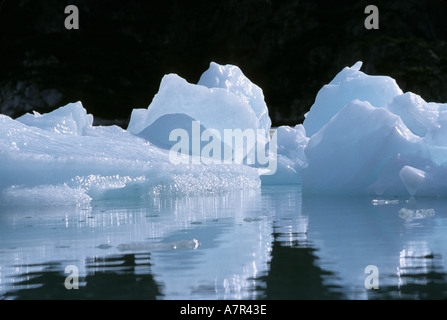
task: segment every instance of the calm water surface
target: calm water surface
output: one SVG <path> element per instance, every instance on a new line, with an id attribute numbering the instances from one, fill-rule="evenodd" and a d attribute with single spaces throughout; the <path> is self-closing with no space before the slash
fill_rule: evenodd
<path id="1" fill-rule="evenodd" d="M 185 197 L 161 196 L 140 202 L 106 201 L 93 203 L 88 207 L 71 208 L 61 207 L 0 207 L 0 299 L 319 299 L 447 299 L 446 259 L 447 255 L 447 201 L 439 199 L 324 198 L 318 197 L 302 197 L 300 186 L 274 186 L 258 190 L 240 191 L 220 195 Z M 64 272 L 67 266 L 75 266 L 79 272 L 79 290 L 66 290 L 64 283 L 69 274 Z M 378 268 L 378 289 L 366 289 L 365 280 L 370 275 L 364 271 L 369 264 Z"/>

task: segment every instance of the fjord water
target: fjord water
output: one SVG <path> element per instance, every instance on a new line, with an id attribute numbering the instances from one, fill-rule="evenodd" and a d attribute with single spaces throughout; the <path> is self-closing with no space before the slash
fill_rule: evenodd
<path id="1" fill-rule="evenodd" d="M 433 198 L 336 198 L 303 196 L 300 186 L 264 186 L 259 189 L 238 191 L 202 196 L 181 197 L 160 195 L 143 201 L 97 201 L 83 207 L 16 207 L 0 206 L 0 299 L 299 299 L 446 299 L 447 285 L 445 258 L 447 254 L 447 201 Z M 65 289 L 66 266 L 75 266 L 79 272 L 79 289 Z M 369 274 L 364 271 L 370 264 L 378 267 L 378 289 L 366 289 L 365 282 Z"/>

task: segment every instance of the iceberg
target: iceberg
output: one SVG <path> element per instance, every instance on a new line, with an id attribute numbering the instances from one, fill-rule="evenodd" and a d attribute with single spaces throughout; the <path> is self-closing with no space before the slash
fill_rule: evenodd
<path id="1" fill-rule="evenodd" d="M 429 164 L 428 151 L 421 137 L 416 136 L 405 126 L 400 117 L 383 108 L 376 108 L 366 101 L 354 100 L 337 113 L 326 125 L 310 138 L 305 151 L 308 162 L 307 167 L 302 170 L 303 192 L 314 193 L 351 194 L 349 195 L 364 194 L 386 195 L 405 194 L 404 186 L 397 175 L 402 167 L 409 164 L 418 165 Z"/>
<path id="2" fill-rule="evenodd" d="M 277 159 L 276 172 L 271 175 L 262 175 L 261 180 L 263 185 L 292 184 L 301 184 L 301 170 L 307 166 L 307 158 L 305 154 L 305 149 L 308 143 L 309 139 L 306 135 L 306 131 L 302 124 L 299 124 L 294 127 L 285 126 L 281 126 L 275 129 L 277 149 L 275 154 Z"/>
<path id="3" fill-rule="evenodd" d="M 399 116 L 410 131 L 419 136 L 424 137 L 428 132 L 433 130 L 437 125 L 437 120 L 439 117 L 439 105 L 434 103 L 426 103 L 420 96 L 410 92 L 406 93 L 395 97 L 385 106 L 389 111 Z"/>
<path id="4" fill-rule="evenodd" d="M 307 162 L 301 171 L 304 194 L 363 195 L 404 196 L 410 195 L 429 196 L 447 196 L 447 159 L 445 114 L 446 104 L 427 102 L 418 95 L 411 92 L 403 93 L 394 79 L 384 76 L 370 76 L 360 71 L 361 61 L 350 68 L 346 67 L 327 85 L 322 88 L 317 95 L 315 103 L 307 114 L 303 124 L 309 141 L 304 150 Z"/>
<path id="5" fill-rule="evenodd" d="M 213 90 L 203 86 L 189 83 L 184 79 L 175 74 L 170 74 L 163 77 L 159 90 L 147 110 L 141 109 L 136 112 L 132 112 L 131 119 L 127 129 L 131 133 L 138 134 L 163 115 L 170 114 L 183 114 L 201 122 L 207 128 L 211 128 L 219 130 L 223 135 L 223 130 L 227 128 L 240 128 L 242 129 L 259 127 L 259 121 L 246 100 L 224 89 L 217 89 Z M 235 113 L 241 116 L 235 118 Z M 223 122 L 222 119 L 229 119 Z M 241 108 L 241 104 L 246 106 Z"/>
<path id="6" fill-rule="evenodd" d="M 190 83 L 176 74 L 165 75 L 161 81 L 160 88 L 147 109 L 133 109 L 127 131 L 147 140 L 160 147 L 171 150 L 175 147 L 181 153 L 202 158 L 210 158 L 215 162 L 232 162 L 250 164 L 260 164 L 258 159 L 252 159 L 251 154 L 256 153 L 258 148 L 264 149 L 269 140 L 269 133 L 271 126 L 271 122 L 262 89 L 250 81 L 237 66 L 229 65 L 219 65 L 212 62 L 208 70 L 204 72 L 197 84 Z M 187 140 L 186 147 L 183 140 Z"/>
<path id="7" fill-rule="evenodd" d="M 257 169 L 242 165 L 175 165 L 169 159 L 169 152 L 150 143 L 146 140 L 116 126 L 92 126 L 93 117 L 86 112 L 81 103 L 77 102 L 60 108 L 48 114 L 28 114 L 15 120 L 0 114 L 0 203 L 12 205 L 87 205 L 93 200 L 127 197 L 139 198 L 163 194 L 184 195 L 198 193 L 217 193 L 235 189 L 257 188 L 261 185 Z"/>
<path id="8" fill-rule="evenodd" d="M 268 113 L 268 109 L 264 99 L 263 92 L 261 88 L 251 82 L 242 72 L 237 66 L 230 65 L 222 66 L 212 61 L 208 70 L 203 73 L 199 80 L 198 85 L 202 85 L 215 91 L 218 87 L 234 94 L 246 102 L 254 112 L 259 123 L 260 128 L 264 129 L 267 134 L 271 126 L 271 120 Z"/>
<path id="9" fill-rule="evenodd" d="M 336 114 L 347 104 L 356 99 L 369 102 L 376 107 L 385 107 L 390 100 L 403 93 L 397 84 L 395 80 L 387 76 L 371 76 L 359 71 L 363 63 L 359 61 L 353 67 L 346 67 L 339 73 L 335 77 L 330 83 L 326 85 L 318 92 L 314 103 L 306 115 L 303 124 L 309 137 L 317 132 Z"/>
<path id="10" fill-rule="evenodd" d="M 204 72 L 197 84 L 192 84 L 175 74 L 165 75 L 161 81 L 160 89 L 147 109 L 134 109 L 127 130 L 132 133 L 138 134 L 163 115 L 170 114 L 184 114 L 200 122 L 204 127 L 218 130 L 223 134 L 224 129 L 234 128 L 247 129 L 263 129 L 267 137 L 271 124 L 262 89 L 250 81 L 237 66 L 229 65 L 223 66 L 212 62 L 208 70 Z"/>
<path id="11" fill-rule="evenodd" d="M 88 114 L 81 102 L 72 103 L 46 114 L 36 112 L 14 119 L 0 115 L 0 194 L 1 204 L 48 204 L 77 205 L 88 204 L 92 200 L 125 197 L 145 197 L 157 194 L 168 194 L 214 193 L 243 188 L 259 188 L 261 183 L 258 170 L 242 163 L 205 163 L 190 161 L 186 163 L 173 163 L 170 152 L 175 142 L 169 139 L 171 131 L 183 129 L 191 134 L 191 124 L 198 121 L 200 133 L 209 128 L 223 134 L 226 129 L 255 130 L 256 139 L 266 145 L 271 124 L 262 90 L 245 77 L 239 67 L 228 65 L 224 67 L 211 62 L 209 69 L 202 76 L 198 84 L 190 84 L 176 74 L 169 74 L 162 79 L 159 91 L 148 108 L 133 110 L 127 131 L 115 126 L 93 126 L 93 115 Z M 194 158 L 198 154 L 188 153 L 186 158 Z M 236 149 L 231 152 L 232 157 L 241 150 Z M 245 157 L 249 150 L 245 150 Z"/>
<path id="12" fill-rule="evenodd" d="M 28 113 L 16 119 L 19 122 L 28 126 L 40 128 L 47 131 L 52 131 L 63 134 L 79 135 L 79 136 L 83 135 L 85 131 L 92 127 L 93 123 L 93 115 L 87 113 L 83 107 L 81 102 L 71 103 L 48 114 L 41 115 L 41 114 L 35 111 L 31 114 Z"/>
<path id="13" fill-rule="evenodd" d="M 93 126 L 93 115 L 87 113 L 81 102 L 71 103 L 47 114 L 33 113 L 14 119 L 0 114 L 0 198 L 2 204 L 89 204 L 92 200 L 125 197 L 139 198 L 169 193 L 178 195 L 223 192 L 234 189 L 258 188 L 262 185 L 302 184 L 303 194 L 336 195 L 429 196 L 447 196 L 447 104 L 427 102 L 417 94 L 402 91 L 394 79 L 387 76 L 370 76 L 361 71 L 362 61 L 341 70 L 330 83 L 322 87 L 302 124 L 272 128 L 262 89 L 249 80 L 237 66 L 212 63 L 196 84 L 189 83 L 177 74 L 168 74 L 162 78 L 159 90 L 147 109 L 133 109 L 127 130 L 114 126 Z M 224 154 L 224 162 L 213 161 Z M 226 155 L 226 150 L 230 150 L 230 159 Z"/>

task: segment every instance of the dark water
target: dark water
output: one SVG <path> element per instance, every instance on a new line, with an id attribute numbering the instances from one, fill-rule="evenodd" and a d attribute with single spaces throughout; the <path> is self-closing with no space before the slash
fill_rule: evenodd
<path id="1" fill-rule="evenodd" d="M 140 202 L 119 203 L 109 202 L 92 203 L 91 207 L 66 208 L 62 207 L 21 208 L 0 207 L 0 299 L 272 299 L 447 299 L 447 283 L 445 261 L 447 254 L 447 201 L 438 199 L 311 198 L 302 196 L 300 188 L 295 186 L 276 186 L 221 195 L 188 197 L 159 197 Z M 68 290 L 65 285 L 70 272 L 65 273 L 67 265 L 77 267 L 79 284 L 78 289 Z M 375 265 L 379 273 L 375 279 L 378 289 L 367 289 L 365 267 Z"/>

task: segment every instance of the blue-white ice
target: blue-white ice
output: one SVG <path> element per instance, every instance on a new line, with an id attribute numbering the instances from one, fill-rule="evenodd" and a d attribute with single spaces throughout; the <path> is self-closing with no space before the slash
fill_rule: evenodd
<path id="1" fill-rule="evenodd" d="M 134 109 L 127 130 L 132 133 L 138 134 L 162 116 L 169 114 L 184 114 L 196 120 L 200 121 L 203 126 L 221 131 L 223 137 L 223 129 L 239 128 L 243 130 L 248 128 L 257 129 L 263 129 L 267 134 L 271 126 L 271 122 L 262 90 L 248 79 L 237 66 L 228 65 L 222 66 L 211 62 L 209 69 L 202 74 L 198 84 L 192 84 L 175 74 L 167 74 L 161 81 L 159 91 L 155 96 L 148 109 Z"/>
<path id="2" fill-rule="evenodd" d="M 428 103 L 419 96 L 411 92 L 403 93 L 394 80 L 388 77 L 366 75 L 360 71 L 361 62 L 350 68 L 344 68 L 329 85 L 324 86 L 320 91 L 303 124 L 309 140 L 305 150 L 307 165 L 301 172 L 304 193 L 355 195 L 382 195 L 387 196 L 402 195 L 447 196 L 447 147 L 445 115 L 447 104 Z"/>
<path id="3" fill-rule="evenodd" d="M 67 105 L 47 114 L 28 114 L 16 119 L 0 114 L 0 185 L 1 203 L 18 204 L 83 204 L 95 199 L 123 197 L 147 197 L 155 194 L 170 193 L 178 194 L 213 193 L 235 189 L 258 188 L 263 184 L 302 184 L 304 194 L 371 195 L 414 195 L 447 196 L 447 104 L 428 102 L 416 94 L 402 91 L 394 79 L 386 76 L 371 76 L 360 71 L 362 63 L 358 62 L 354 66 L 345 68 L 328 84 L 322 87 L 304 122 L 293 127 L 283 126 L 276 129 L 277 151 L 275 155 L 277 166 L 274 175 L 261 175 L 257 169 L 245 164 L 175 164 L 169 159 L 169 149 L 176 141 L 169 141 L 169 132 L 179 128 L 191 131 L 189 123 L 193 121 L 200 122 L 200 130 L 211 129 L 223 136 L 226 129 L 255 130 L 258 140 L 269 146 L 271 123 L 262 90 L 248 79 L 237 66 L 212 64 L 195 85 L 174 74 L 166 75 L 161 82 L 159 91 L 147 109 L 134 109 L 127 130 L 114 126 L 93 126 L 93 115 L 88 114 L 80 102 Z"/>
<path id="4" fill-rule="evenodd" d="M 176 165 L 170 162 L 167 150 L 153 146 L 147 141 L 116 126 L 92 126 L 92 116 L 87 114 L 79 101 L 44 115 L 26 115 L 15 120 L 3 115 L 0 116 L 0 184 L 2 204 L 47 204 L 76 205 L 88 203 L 93 199 L 144 197 L 165 193 L 179 195 L 203 193 L 216 193 L 235 189 L 260 187 L 260 182 L 257 170 L 243 165 Z"/>

